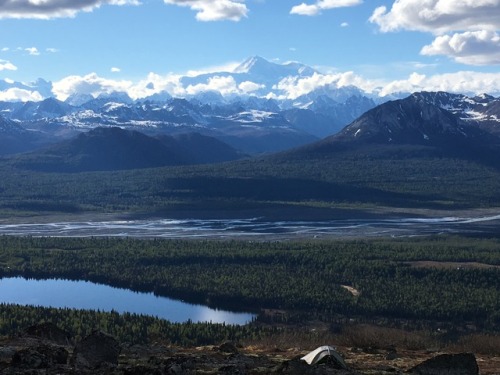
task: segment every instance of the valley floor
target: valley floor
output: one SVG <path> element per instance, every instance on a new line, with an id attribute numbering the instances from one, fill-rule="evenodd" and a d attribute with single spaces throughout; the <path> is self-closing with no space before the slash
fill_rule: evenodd
<path id="1" fill-rule="evenodd" d="M 448 209 L 417 208 L 347 204 L 333 204 L 308 202 L 288 204 L 286 202 L 282 205 L 272 204 L 263 207 L 247 208 L 235 208 L 220 209 L 183 206 L 170 208 L 160 211 L 120 211 L 107 213 L 90 211 L 77 213 L 39 212 L 35 213 L 18 211 L 14 212 L 0 212 L 0 223 L 6 224 L 29 223 L 43 223 L 67 221 L 101 221 L 124 220 L 135 220 L 165 218 L 174 219 L 239 219 L 260 218 L 268 220 L 290 220 L 313 221 L 340 219 L 393 219 L 415 217 L 423 218 L 446 217 L 482 217 L 500 215 L 500 207 L 486 207 L 455 209 Z"/>

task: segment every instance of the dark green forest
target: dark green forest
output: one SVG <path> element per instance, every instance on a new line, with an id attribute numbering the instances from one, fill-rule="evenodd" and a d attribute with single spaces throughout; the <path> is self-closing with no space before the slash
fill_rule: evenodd
<path id="1" fill-rule="evenodd" d="M 330 323 L 340 316 L 350 318 L 419 321 L 444 321 L 456 324 L 474 324 L 481 330 L 498 331 L 500 327 L 500 240 L 442 236 L 423 239 L 323 240 L 268 242 L 192 240 L 149 240 L 101 238 L 29 238 L 4 236 L 0 238 L 0 275 L 33 278 L 62 278 L 91 281 L 141 291 L 152 291 L 159 295 L 179 298 L 191 302 L 200 302 L 214 307 L 262 313 L 262 309 L 280 309 L 286 311 L 285 320 L 294 316 L 303 319 L 321 319 Z M 360 293 L 359 297 L 352 295 L 341 285 L 355 287 Z"/>
<path id="2" fill-rule="evenodd" d="M 121 314 L 113 311 L 109 312 L 90 310 L 62 309 L 6 304 L 0 304 L 0 335 L 12 335 L 20 332 L 36 323 L 52 322 L 69 333 L 74 340 L 80 340 L 97 328 L 112 335 L 122 342 L 132 344 L 147 344 L 155 341 L 184 346 L 213 345 L 226 340 L 238 341 L 242 339 L 250 340 L 258 339 L 275 334 L 280 330 L 270 327 L 266 328 L 255 325 L 245 325 L 241 326 L 209 323 L 175 323 L 149 316 L 125 313 Z"/>
<path id="3" fill-rule="evenodd" d="M 128 212 L 167 213 L 172 210 L 231 210 L 271 208 L 276 211 L 298 204 L 309 206 L 345 204 L 355 208 L 366 205 L 414 208 L 422 207 L 444 209 L 490 207 L 500 205 L 500 170 L 497 166 L 471 159 L 441 155 L 437 151 L 420 146 L 394 146 L 389 148 L 379 147 L 375 150 L 361 148 L 354 151 L 342 151 L 306 155 L 282 154 L 228 163 L 199 166 L 169 167 L 122 171 L 75 173 L 41 173 L 17 168 L 12 160 L 0 160 L 0 215 L 6 218 L 41 213 Z"/>

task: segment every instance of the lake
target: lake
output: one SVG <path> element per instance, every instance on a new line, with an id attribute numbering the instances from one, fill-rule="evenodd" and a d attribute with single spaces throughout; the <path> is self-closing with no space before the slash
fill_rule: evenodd
<path id="1" fill-rule="evenodd" d="M 238 313 L 214 309 L 205 306 L 190 304 L 177 300 L 156 296 L 152 293 L 139 293 L 124 289 L 117 288 L 85 281 L 74 281 L 58 279 L 38 280 L 15 277 L 0 279 L 0 303 L 6 303 L 61 308 L 69 308 L 108 311 L 113 310 L 120 313 L 126 312 L 154 316 L 174 322 L 184 322 L 188 320 L 195 322 L 209 322 L 242 325 L 251 321 L 255 314 L 248 313 Z"/>

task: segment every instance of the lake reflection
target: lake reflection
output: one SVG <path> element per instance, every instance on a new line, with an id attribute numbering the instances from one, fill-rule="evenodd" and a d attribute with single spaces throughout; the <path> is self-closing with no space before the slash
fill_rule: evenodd
<path id="1" fill-rule="evenodd" d="M 188 320 L 195 322 L 207 322 L 233 324 L 240 325 L 248 323 L 254 315 L 247 313 L 237 313 L 213 309 L 205 306 L 188 304 L 184 302 L 163 297 L 158 297 L 151 293 L 139 293 L 124 289 L 115 288 L 110 286 L 83 281 L 57 280 L 53 279 L 45 280 L 36 280 L 17 277 L 0 279 L 0 303 L 6 303 L 61 308 L 89 309 L 93 310 L 125 312 L 155 316 L 174 322 L 184 322 Z"/>

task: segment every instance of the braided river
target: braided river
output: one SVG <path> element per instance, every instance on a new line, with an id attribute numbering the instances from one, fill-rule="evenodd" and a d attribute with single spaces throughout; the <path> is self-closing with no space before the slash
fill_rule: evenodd
<path id="1" fill-rule="evenodd" d="M 284 221 L 271 221 L 260 218 L 240 219 L 219 219 L 215 220 L 199 219 L 188 219 L 182 220 L 168 219 L 93 221 L 68 221 L 44 223 L 16 223 L 0 224 L 0 235 L 74 237 L 119 237 L 152 238 L 173 238 L 254 239 L 258 240 L 275 239 L 350 237 L 417 236 L 439 234 L 476 234 L 497 232 L 500 228 L 500 214 L 490 214 L 485 216 L 465 217 L 436 217 L 430 218 L 410 217 L 391 219 L 338 219 L 318 221 L 296 221 L 292 219 Z"/>

